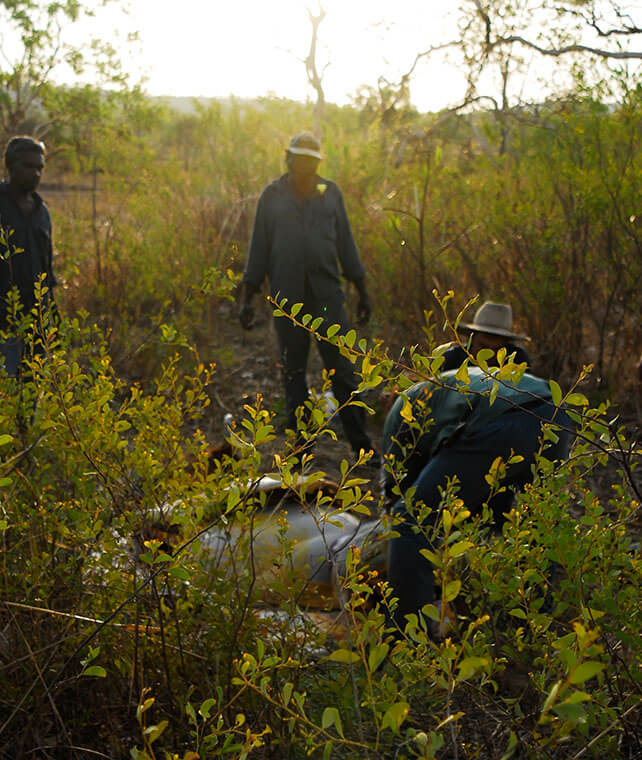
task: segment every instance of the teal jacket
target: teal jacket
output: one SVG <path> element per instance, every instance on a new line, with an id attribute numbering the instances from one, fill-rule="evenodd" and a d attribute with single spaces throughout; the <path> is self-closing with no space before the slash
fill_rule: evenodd
<path id="1" fill-rule="evenodd" d="M 553 403 L 549 383 L 528 373 L 524 374 L 518 385 L 508 381 L 497 382 L 480 368 L 468 368 L 469 384 L 456 379 L 457 370 L 443 372 L 436 383 L 430 380 L 418 383 L 399 395 L 392 407 L 384 424 L 382 449 L 385 459 L 394 458 L 395 462 L 403 464 L 407 471 L 404 482 L 409 487 L 429 459 L 456 437 L 473 433 L 481 429 L 501 415 L 515 408 L 538 405 L 545 401 Z M 385 484 L 388 491 L 394 483 L 394 477 L 386 470 Z M 498 385 L 496 398 L 492 404 L 490 397 L 494 385 Z"/>

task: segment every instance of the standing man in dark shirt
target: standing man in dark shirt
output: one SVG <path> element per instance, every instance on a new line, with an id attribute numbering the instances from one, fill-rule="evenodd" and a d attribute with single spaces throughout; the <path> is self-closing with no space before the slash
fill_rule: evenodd
<path id="1" fill-rule="evenodd" d="M 310 132 L 301 132 L 292 139 L 286 153 L 287 173 L 266 187 L 259 199 L 243 281 L 244 291 L 239 317 L 245 330 L 251 327 L 254 315 L 251 300 L 267 275 L 272 296 L 288 299 L 288 308 L 301 301 L 304 305 L 301 314 L 307 313 L 324 318 L 323 328 L 338 323 L 345 333 L 348 324 L 339 266 L 344 276 L 355 284 L 360 296 L 357 312 L 358 323 L 365 324 L 370 317 L 371 307 L 365 284 L 365 273 L 353 238 L 342 195 L 336 184 L 319 176 L 317 171 L 321 156 L 319 140 Z M 283 375 L 288 426 L 296 431 L 296 411 L 308 398 L 306 371 L 311 335 L 286 317 L 275 318 Z M 351 363 L 332 344 L 316 340 L 325 368 L 330 372 L 333 390 L 340 405 L 340 415 L 347 438 L 355 452 L 372 450 L 372 443 L 366 431 L 364 409 L 358 406 L 346 405 L 358 385 Z"/>
<path id="2" fill-rule="evenodd" d="M 514 363 L 525 363 L 530 367 L 531 361 L 526 349 L 516 345 L 513 341 L 526 341 L 530 340 L 527 336 L 517 334 L 512 331 L 512 309 L 510 305 L 485 301 L 476 312 L 472 323 L 464 323 L 459 325 L 459 332 L 471 333 L 469 352 L 474 358 L 481 349 L 490 349 L 496 352 L 501 348 L 505 348 L 508 356 L 515 352 Z M 459 368 L 468 355 L 465 349 L 456 342 L 443 353 L 444 361 L 439 371 L 446 371 Z"/>
<path id="3" fill-rule="evenodd" d="M 52 268 L 52 232 L 50 216 L 47 207 L 36 191 L 44 168 L 45 149 L 43 144 L 30 137 L 13 137 L 7 145 L 4 158 L 9 180 L 0 184 L 0 333 L 10 331 L 7 308 L 7 297 L 12 288 L 17 288 L 20 300 L 22 314 L 27 314 L 35 304 L 35 285 L 44 274 L 43 284 L 47 289 L 41 302 L 42 307 L 46 307 L 53 302 L 52 288 L 56 283 Z M 23 341 L 16 336 L 0 336 L 0 350 L 7 373 L 11 376 L 17 376 L 24 349 Z"/>

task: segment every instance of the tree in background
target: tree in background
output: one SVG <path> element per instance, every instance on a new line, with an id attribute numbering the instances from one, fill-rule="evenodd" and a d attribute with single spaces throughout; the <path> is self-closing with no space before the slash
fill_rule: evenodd
<path id="1" fill-rule="evenodd" d="M 0 4 L 0 59 L 4 65 L 0 65 L 0 136 L 3 140 L 16 133 L 29 132 L 40 138 L 46 136 L 53 122 L 63 117 L 63 113 L 49 102 L 50 89 L 55 72 L 65 69 L 75 77 L 93 68 L 101 81 L 112 84 L 123 83 L 126 78 L 121 69 L 114 49 L 108 42 L 94 39 L 81 45 L 73 44 L 65 39 L 71 25 L 93 14 L 92 10 L 76 0 L 49 3 L 44 0 L 4 0 Z"/>
<path id="2" fill-rule="evenodd" d="M 325 113 L 325 96 L 323 88 L 323 75 L 329 63 L 325 64 L 319 73 L 317 58 L 318 30 L 326 14 L 320 3 L 316 15 L 308 8 L 308 14 L 312 29 L 309 52 L 304 62 L 308 81 L 315 91 L 316 95 L 316 103 L 314 111 L 314 133 L 320 136 Z"/>

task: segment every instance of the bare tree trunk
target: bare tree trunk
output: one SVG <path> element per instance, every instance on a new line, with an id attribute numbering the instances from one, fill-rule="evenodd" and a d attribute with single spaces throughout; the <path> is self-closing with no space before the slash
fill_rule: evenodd
<path id="1" fill-rule="evenodd" d="M 318 15 L 314 15 L 312 11 L 308 9 L 308 13 L 312 28 L 312 33 L 309 52 L 305 62 L 306 72 L 309 84 L 313 87 L 316 93 L 317 97 L 314 113 L 314 133 L 319 136 L 325 113 L 325 98 L 322 84 L 323 72 L 319 73 L 317 66 L 317 54 L 318 28 L 325 17 L 326 13 L 319 3 Z"/>

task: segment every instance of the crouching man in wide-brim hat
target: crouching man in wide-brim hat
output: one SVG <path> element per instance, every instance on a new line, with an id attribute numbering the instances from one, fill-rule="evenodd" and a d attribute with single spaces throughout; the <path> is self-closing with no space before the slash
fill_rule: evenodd
<path id="1" fill-rule="evenodd" d="M 466 334 L 468 342 L 468 351 L 475 357 L 481 349 L 490 349 L 496 353 L 500 348 L 505 348 L 508 355 L 515 354 L 514 363 L 526 363 L 530 368 L 531 362 L 529 354 L 523 347 L 515 344 L 519 341 L 529 341 L 530 337 L 513 331 L 513 318 L 511 306 L 507 304 L 485 301 L 476 312 L 472 323 L 463 323 L 459 325 L 459 331 Z M 441 371 L 445 371 L 459 368 L 468 355 L 466 349 L 457 343 L 453 343 L 443 354 L 444 362 L 441 367 Z"/>

